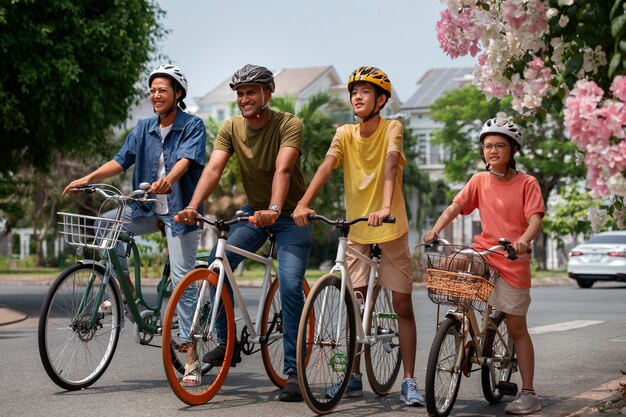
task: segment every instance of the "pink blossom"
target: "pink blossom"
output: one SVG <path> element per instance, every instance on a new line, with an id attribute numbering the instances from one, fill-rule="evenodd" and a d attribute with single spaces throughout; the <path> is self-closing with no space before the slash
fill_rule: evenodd
<path id="1" fill-rule="evenodd" d="M 610 90 L 614 96 L 623 102 L 626 101 L 626 77 L 622 76 L 617 76 L 613 81 L 612 86 L 611 84 Z"/>
<path id="2" fill-rule="evenodd" d="M 479 51 L 477 32 L 471 19 L 471 8 L 464 8 L 455 15 L 448 10 L 441 12 L 441 19 L 437 22 L 436 27 L 437 36 L 440 46 L 451 58 L 455 58 L 469 54 L 474 57 Z"/>

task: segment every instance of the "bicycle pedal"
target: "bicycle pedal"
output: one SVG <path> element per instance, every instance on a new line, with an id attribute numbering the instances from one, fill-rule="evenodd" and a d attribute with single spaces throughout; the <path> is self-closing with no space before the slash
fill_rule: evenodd
<path id="1" fill-rule="evenodd" d="M 515 396 L 518 392 L 518 388 L 517 384 L 511 382 L 501 381 L 497 384 L 497 387 L 501 394 L 511 396 Z"/>

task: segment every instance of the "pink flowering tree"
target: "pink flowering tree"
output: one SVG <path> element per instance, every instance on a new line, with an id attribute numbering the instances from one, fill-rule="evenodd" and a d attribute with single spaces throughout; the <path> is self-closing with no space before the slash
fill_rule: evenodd
<path id="1" fill-rule="evenodd" d="M 619 227 L 626 227 L 626 210 L 623 203 L 626 192 L 626 78 L 620 74 L 626 73 L 626 0 L 441 0 L 447 7 L 436 27 L 441 48 L 453 58 L 467 55 L 478 56 L 478 63 L 474 71 L 474 84 L 489 98 L 511 96 L 513 109 L 526 119 L 541 118 L 563 111 L 567 135 L 577 146 L 577 160 L 587 168 L 587 185 L 593 198 L 603 198 L 609 210 L 591 210 L 589 217 L 595 231 L 603 226 L 607 213 L 615 218 Z"/>

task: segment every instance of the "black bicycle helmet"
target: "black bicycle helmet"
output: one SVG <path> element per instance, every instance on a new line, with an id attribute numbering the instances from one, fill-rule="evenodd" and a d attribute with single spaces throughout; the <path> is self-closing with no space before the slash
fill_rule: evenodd
<path id="1" fill-rule="evenodd" d="M 232 90 L 236 90 L 240 85 L 247 84 L 256 84 L 268 86 L 269 90 L 273 93 L 275 90 L 275 85 L 273 73 L 266 67 L 248 64 L 235 72 L 229 85 Z"/>

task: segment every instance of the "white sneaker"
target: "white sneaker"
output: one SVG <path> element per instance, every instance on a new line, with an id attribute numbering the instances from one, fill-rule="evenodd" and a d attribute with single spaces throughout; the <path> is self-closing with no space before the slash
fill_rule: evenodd
<path id="1" fill-rule="evenodd" d="M 525 415 L 540 411 L 542 408 L 539 400 L 536 394 L 526 391 L 522 391 L 517 395 L 516 399 L 506 406 L 505 411 L 508 414 L 521 415 Z"/>

